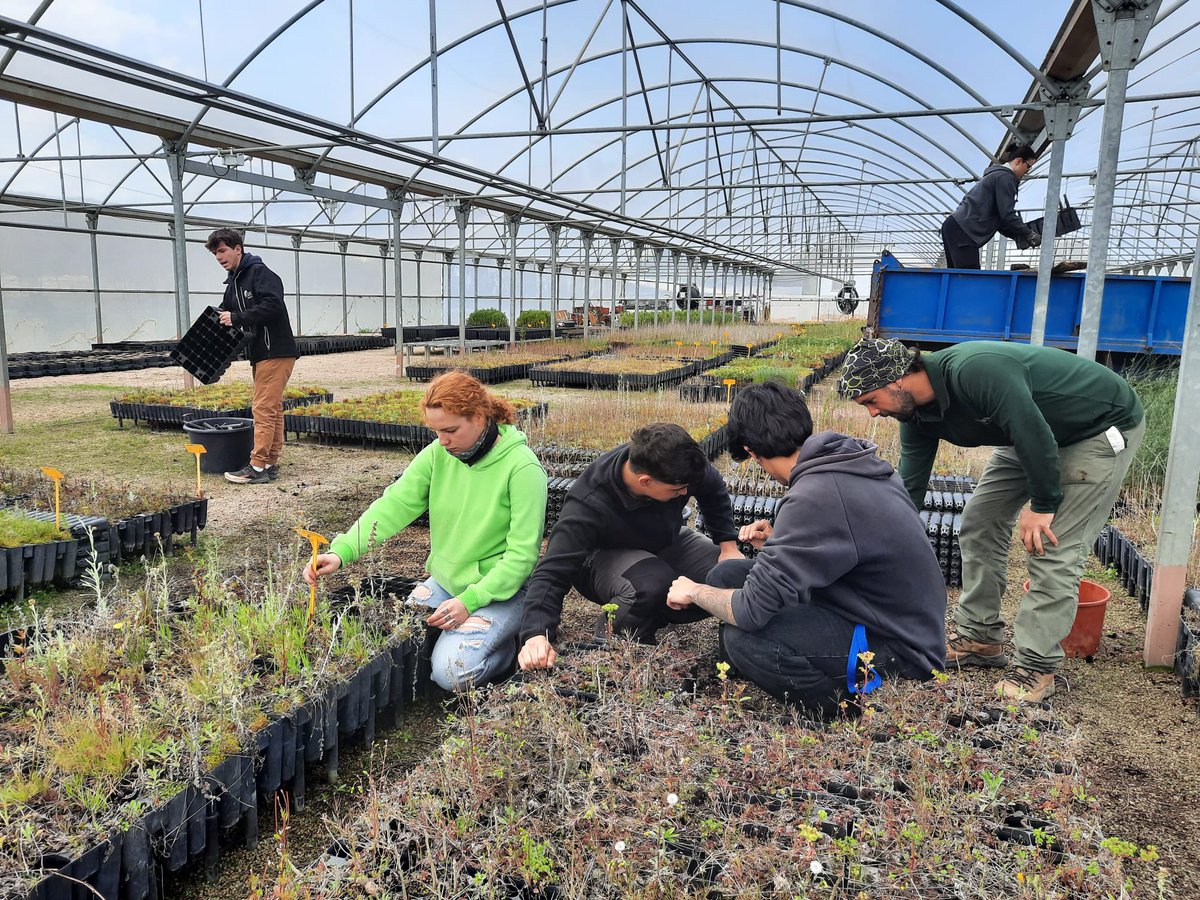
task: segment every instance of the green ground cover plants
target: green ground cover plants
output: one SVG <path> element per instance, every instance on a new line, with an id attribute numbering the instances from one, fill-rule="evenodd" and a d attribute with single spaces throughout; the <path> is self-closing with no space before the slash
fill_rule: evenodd
<path id="1" fill-rule="evenodd" d="M 0 509 L 0 548 L 14 548 L 30 544 L 45 543 L 60 540 L 67 540 L 71 537 L 68 532 L 56 528 L 54 522 L 45 522 L 30 518 L 13 509 Z"/>
<path id="2" fill-rule="evenodd" d="M 1047 711 L 998 707 L 978 690 L 942 675 L 927 684 L 887 683 L 865 711 L 824 726 L 793 717 L 772 702 L 753 697 L 677 639 L 653 649 L 618 643 L 609 648 L 563 653 L 555 670 L 492 690 L 484 704 L 466 703 L 448 724 L 444 742 L 425 763 L 391 783 L 375 784 L 362 816 L 341 826 L 337 851 L 306 873 L 280 880 L 289 897 L 492 897 L 681 898 L 1119 897 L 1133 884 L 1160 881 L 1156 850 L 1101 831 L 1073 733 Z"/>
<path id="3" fill-rule="evenodd" d="M 757 355 L 738 358 L 723 366 L 709 371 L 706 375 L 718 381 L 730 378 L 735 379 L 739 386 L 775 380 L 794 388 L 803 386 L 804 379 L 810 372 L 820 368 L 824 360 L 834 358 L 849 349 L 858 338 L 858 322 L 829 322 L 825 323 L 810 323 L 797 327 Z"/>
<path id="4" fill-rule="evenodd" d="M 425 392 L 412 390 L 402 390 L 376 394 L 330 403 L 305 406 L 288 411 L 288 416 L 322 417 L 393 424 L 424 425 L 424 417 L 419 405 Z M 519 410 L 536 407 L 539 401 L 522 397 L 505 397 Z"/>
<path id="5" fill-rule="evenodd" d="M 157 388 L 144 388 L 127 391 L 113 398 L 117 402 L 219 410 L 244 408 L 250 405 L 253 399 L 253 384 L 245 382 L 226 382 L 187 389 L 169 390 Z M 286 387 L 283 399 L 299 399 L 328 393 L 327 389 L 318 386 L 302 385 Z"/>
<path id="6" fill-rule="evenodd" d="M 298 577 L 308 548 L 286 548 L 260 554 L 254 565 L 226 563 L 211 542 L 187 574 L 171 575 L 166 563 L 147 565 L 136 584 L 101 587 L 97 576 L 93 609 L 58 619 L 30 610 L 26 637 L 9 646 L 0 676 L 0 898 L 23 898 L 41 875 L 39 861 L 48 854 L 71 855 L 103 839 L 112 829 L 135 827 L 145 813 L 206 773 L 227 756 L 249 748 L 255 732 L 331 683 L 349 676 L 382 649 L 417 633 L 420 626 L 395 599 L 358 598 L 352 609 L 331 607 L 322 595 L 312 627 L 307 627 L 308 588 Z"/>
<path id="7" fill-rule="evenodd" d="M 473 311 L 468 317 L 466 323 L 467 327 L 498 328 L 508 328 L 508 317 L 501 310 L 493 308 L 481 308 Z"/>

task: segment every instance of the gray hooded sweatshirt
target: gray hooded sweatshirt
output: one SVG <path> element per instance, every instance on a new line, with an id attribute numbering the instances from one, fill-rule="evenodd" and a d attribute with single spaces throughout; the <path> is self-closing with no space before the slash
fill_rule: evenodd
<path id="1" fill-rule="evenodd" d="M 906 667 L 905 676 L 919 678 L 944 668 L 946 590 L 939 565 L 903 483 L 891 465 L 877 456 L 875 444 L 830 431 L 814 434 L 805 442 L 790 476 L 788 492 L 776 507 L 773 533 L 754 562 L 743 588 L 734 592 L 732 603 L 736 627 L 753 632 L 763 628 L 785 607 L 809 603 L 822 606 L 867 629 L 868 641 L 883 639 Z"/>
<path id="2" fill-rule="evenodd" d="M 1010 166 L 1006 164 L 994 164 L 986 168 L 981 178 L 964 197 L 952 216 L 975 246 L 981 248 L 998 232 L 1012 239 L 1028 239 L 1032 232 L 1015 211 L 1015 203 L 1018 191 L 1018 179 Z"/>

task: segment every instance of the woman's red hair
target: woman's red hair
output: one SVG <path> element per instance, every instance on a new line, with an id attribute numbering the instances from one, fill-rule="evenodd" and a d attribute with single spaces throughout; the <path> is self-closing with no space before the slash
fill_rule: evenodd
<path id="1" fill-rule="evenodd" d="M 453 415 L 468 417 L 480 414 L 498 424 L 514 424 L 516 420 L 515 408 L 510 401 L 487 390 L 481 382 L 465 372 L 451 371 L 440 375 L 432 381 L 420 403 L 420 407 L 423 412 L 429 408 L 440 408 Z"/>

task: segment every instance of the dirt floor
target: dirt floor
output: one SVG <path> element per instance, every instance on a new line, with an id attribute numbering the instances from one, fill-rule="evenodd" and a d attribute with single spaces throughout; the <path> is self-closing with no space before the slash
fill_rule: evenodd
<path id="1" fill-rule="evenodd" d="M 1092 662 L 1069 660 L 1064 671 L 1071 690 L 1053 699 L 1054 709 L 1080 732 L 1097 813 L 1106 834 L 1157 848 L 1166 877 L 1165 893 L 1154 883 L 1131 885 L 1135 897 L 1200 897 L 1200 766 L 1200 729 L 1196 699 L 1181 700 L 1179 680 L 1172 672 L 1147 671 L 1141 664 L 1144 620 L 1137 604 L 1093 562 L 1091 576 L 1112 589 L 1101 649 Z M 54 465 L 72 475 L 120 476 L 133 481 L 185 483 L 194 478 L 193 460 L 183 449 L 183 435 L 129 427 L 118 430 L 106 403 L 122 386 L 182 387 L 178 369 L 147 371 L 13 381 L 16 435 L 0 435 L 0 461 L 22 467 Z M 286 447 L 279 481 L 266 485 L 233 486 L 212 474 L 202 478 L 211 503 L 205 540 L 219 539 L 228 553 L 254 556 L 256 545 L 293 540 L 289 529 L 300 522 L 329 534 L 345 529 L 406 465 L 408 455 L 382 449 L 305 441 Z M 330 842 L 323 817 L 343 817 L 361 811 L 361 795 L 368 778 L 404 769 L 434 747 L 443 706 L 436 698 L 412 713 L 398 732 L 381 734 L 375 749 L 344 754 L 343 781 L 331 786 L 310 785 L 309 807 L 289 827 L 289 859 L 300 868 L 314 860 Z M 292 382 L 324 385 L 340 399 L 397 387 L 393 353 L 383 350 L 303 358 Z M 249 874 L 277 870 L 280 858 L 269 828 L 274 811 L 262 810 L 262 839 L 256 851 L 233 850 L 223 855 L 219 884 L 206 885 L 201 872 L 169 885 L 168 896 L 219 899 L 247 897 Z M 388 546 L 399 570 L 417 569 L 427 546 L 427 533 L 412 528 Z M 563 640 L 589 636 L 595 608 L 572 596 L 564 619 Z M 554 402 L 587 403 L 586 393 L 565 391 L 531 391 L 527 381 L 500 386 L 501 392 L 554 398 Z M 1006 609 L 1011 621 L 1025 575 L 1022 555 L 1013 552 Z M 39 603 L 67 605 L 85 602 L 81 591 L 39 596 Z M 995 672 L 966 672 L 954 676 L 984 683 L 995 679 Z M 715 644 L 714 625 L 692 626 L 700 640 Z M 234 366 L 229 377 L 248 380 L 248 367 L 243 363 Z M 0 608 L 0 624 L 13 611 Z"/>

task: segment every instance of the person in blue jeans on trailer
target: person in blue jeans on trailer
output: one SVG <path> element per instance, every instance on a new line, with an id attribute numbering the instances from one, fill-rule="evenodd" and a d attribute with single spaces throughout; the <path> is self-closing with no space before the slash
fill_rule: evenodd
<path id="1" fill-rule="evenodd" d="M 516 424 L 513 403 L 491 392 L 468 373 L 452 371 L 435 378 L 420 403 L 426 422 L 437 438 L 417 454 L 400 478 L 388 487 L 347 532 L 334 538 L 328 551 L 306 566 L 303 576 L 309 584 L 351 562 L 412 523 L 427 509 L 430 523 L 430 553 L 426 566 L 430 578 L 415 588 L 410 599 L 433 610 L 426 622 L 441 631 L 432 653 L 432 679 L 445 690 L 464 691 L 507 675 L 513 669 L 528 580 L 542 542 L 547 496 L 547 475 Z"/>
<path id="2" fill-rule="evenodd" d="M 763 520 L 743 527 L 739 536 L 760 550 L 755 559 L 719 562 L 702 585 L 683 576 L 674 580 L 666 601 L 675 610 L 697 605 L 721 620 L 723 650 L 737 671 L 775 697 L 817 717 L 833 717 L 855 693 L 872 691 L 885 676 L 924 680 L 944 667 L 946 591 L 942 574 L 911 500 L 893 467 L 878 456 L 874 444 L 831 431 L 812 434 L 812 418 L 801 393 L 771 381 L 741 390 L 731 405 L 728 427 L 731 456 L 736 460 L 754 459 L 773 480 L 789 487 L 776 506 L 773 524 Z"/>

